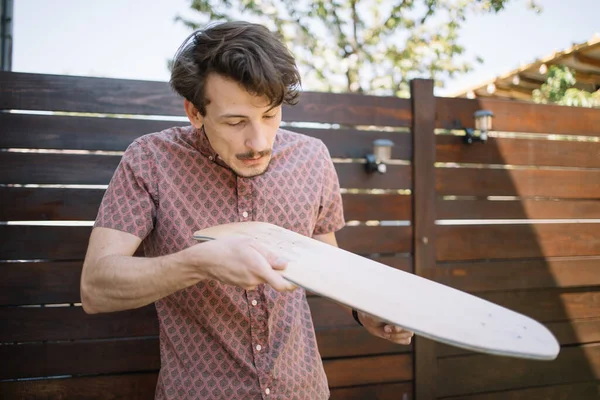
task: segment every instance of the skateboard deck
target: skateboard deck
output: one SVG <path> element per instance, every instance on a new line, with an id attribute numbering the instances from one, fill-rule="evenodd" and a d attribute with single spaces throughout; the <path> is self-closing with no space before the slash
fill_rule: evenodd
<path id="1" fill-rule="evenodd" d="M 560 347 L 555 337 L 546 327 L 531 318 L 470 294 L 413 274 L 393 268 L 383 264 L 272 224 L 261 222 L 236 222 L 212 227 L 194 232 L 194 238 L 199 241 L 214 240 L 234 235 L 251 237 L 290 260 L 285 270 L 281 272 L 283 277 L 296 285 L 314 293 L 412 331 L 418 336 L 472 351 L 496 355 L 538 360 L 552 360 L 557 357 Z"/>

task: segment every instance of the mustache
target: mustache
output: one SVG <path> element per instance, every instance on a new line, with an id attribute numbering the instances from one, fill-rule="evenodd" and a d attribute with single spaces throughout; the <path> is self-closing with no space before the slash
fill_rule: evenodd
<path id="1" fill-rule="evenodd" d="M 255 159 L 259 157 L 270 156 L 272 152 L 271 150 L 264 150 L 259 152 L 253 151 L 249 151 L 245 153 L 237 154 L 236 157 L 240 160 L 242 160 Z"/>

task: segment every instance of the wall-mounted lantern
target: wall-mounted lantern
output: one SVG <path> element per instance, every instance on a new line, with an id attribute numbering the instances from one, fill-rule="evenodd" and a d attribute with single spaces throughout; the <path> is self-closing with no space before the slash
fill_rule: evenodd
<path id="1" fill-rule="evenodd" d="M 384 174 L 387 170 L 386 164 L 391 158 L 391 151 L 394 144 L 391 140 L 385 139 L 378 139 L 373 142 L 373 154 L 366 154 L 366 169 L 368 173 L 378 172 Z"/>
<path id="2" fill-rule="evenodd" d="M 493 112 L 489 110 L 479 110 L 474 113 L 475 125 L 475 129 L 465 128 L 465 132 L 464 143 L 471 144 L 476 141 L 485 142 L 487 141 L 487 134 L 492 128 L 492 124 Z"/>

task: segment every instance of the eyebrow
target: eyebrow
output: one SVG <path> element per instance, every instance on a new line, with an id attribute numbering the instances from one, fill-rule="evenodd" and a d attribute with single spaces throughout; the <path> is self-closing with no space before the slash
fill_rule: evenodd
<path id="1" fill-rule="evenodd" d="M 218 118 L 222 119 L 233 118 L 248 118 L 248 116 L 247 115 L 235 114 L 223 114 L 218 117 Z M 264 112 L 264 114 L 270 112 L 278 106 L 274 106 Z"/>

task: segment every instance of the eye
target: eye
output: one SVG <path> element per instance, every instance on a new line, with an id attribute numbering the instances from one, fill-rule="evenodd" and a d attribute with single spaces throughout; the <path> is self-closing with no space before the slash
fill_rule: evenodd
<path id="1" fill-rule="evenodd" d="M 226 122 L 226 125 L 232 126 L 236 126 L 241 125 L 244 121 L 241 120 L 237 122 Z"/>
<path id="2" fill-rule="evenodd" d="M 267 119 L 271 119 L 276 117 L 277 114 L 272 114 L 274 115 L 264 115 L 263 117 Z"/>

